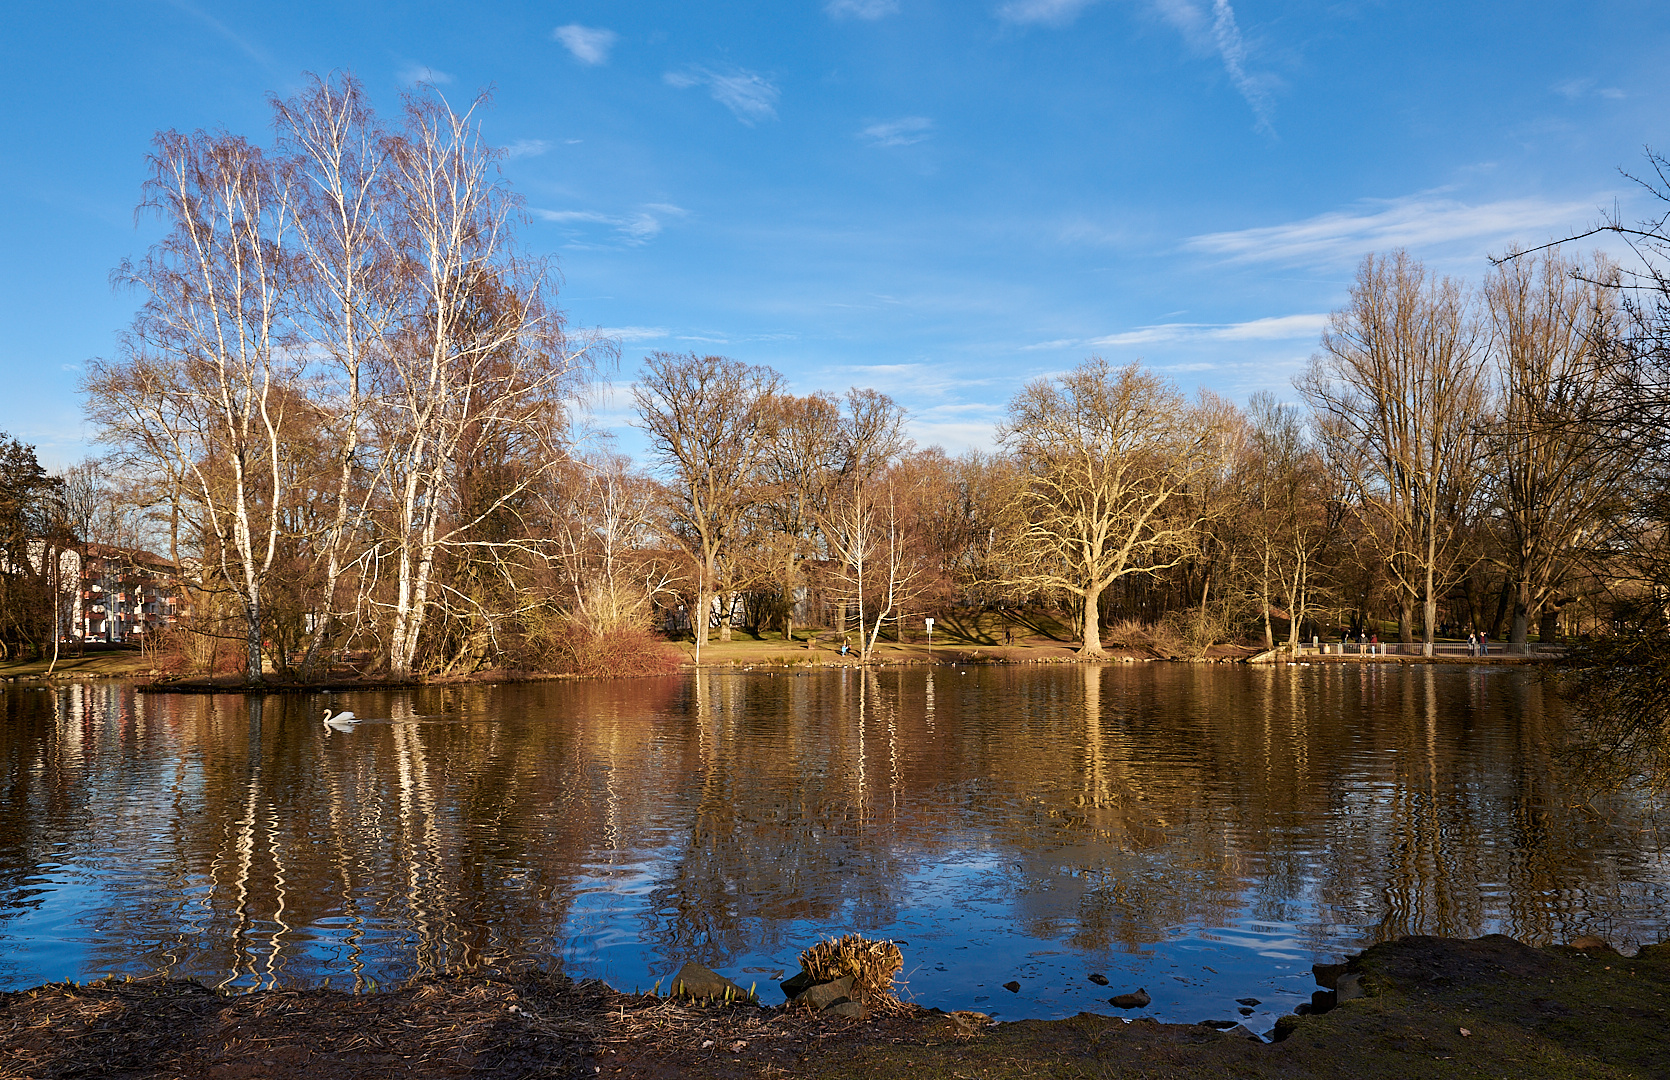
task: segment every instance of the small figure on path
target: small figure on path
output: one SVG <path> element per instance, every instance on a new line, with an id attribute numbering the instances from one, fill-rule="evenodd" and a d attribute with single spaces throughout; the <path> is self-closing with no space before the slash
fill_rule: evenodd
<path id="1" fill-rule="evenodd" d="M 1468 656 L 1473 657 L 1478 655 L 1477 645 L 1478 645 L 1476 633 L 1470 631 L 1468 637 Z"/>

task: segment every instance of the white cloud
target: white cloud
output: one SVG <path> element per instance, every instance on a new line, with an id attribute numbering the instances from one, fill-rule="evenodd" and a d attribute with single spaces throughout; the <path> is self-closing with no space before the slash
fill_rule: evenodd
<path id="1" fill-rule="evenodd" d="M 1554 202 L 1533 197 L 1470 205 L 1429 192 L 1395 199 L 1369 201 L 1354 210 L 1330 212 L 1296 222 L 1195 236 L 1185 242 L 1185 247 L 1236 262 L 1269 262 L 1335 264 L 1354 262 L 1366 253 L 1405 247 L 1417 251 L 1466 243 L 1475 251 L 1499 250 L 1511 242 L 1542 243 L 1552 236 L 1577 231 L 1596 217 L 1598 202 Z"/>
<path id="2" fill-rule="evenodd" d="M 1162 323 L 1089 339 L 1059 339 L 1023 346 L 1021 351 L 1041 351 L 1074 348 L 1129 347 L 1161 343 L 1219 341 L 1279 341 L 1315 339 L 1327 325 L 1328 314 L 1307 313 L 1262 318 L 1231 324 L 1191 323 Z"/>
<path id="3" fill-rule="evenodd" d="M 629 244 L 638 245 L 651 240 L 663 230 L 666 218 L 685 216 L 685 210 L 671 204 L 656 203 L 647 205 L 637 212 L 625 214 L 609 214 L 593 211 L 534 209 L 530 212 L 540 219 L 554 224 L 571 226 L 602 225 L 613 229 L 619 238 Z"/>
<path id="4" fill-rule="evenodd" d="M 723 72 L 698 67 L 680 72 L 667 72 L 663 78 L 668 85 L 682 89 L 701 85 L 707 87 L 712 98 L 729 109 L 737 119 L 746 125 L 753 126 L 757 121 L 776 118 L 775 105 L 781 94 L 777 87 L 757 74 L 741 69 Z"/>
<path id="5" fill-rule="evenodd" d="M 1270 131 L 1271 91 L 1274 81 L 1270 76 L 1248 71 L 1248 50 L 1229 0 L 1210 0 L 1210 13 L 1198 0 L 1146 0 L 1147 6 L 1162 20 L 1178 31 L 1194 49 L 1217 54 L 1232 84 L 1253 109 L 1259 130 Z M 1097 0 L 1007 0 L 997 8 L 998 19 L 1013 23 L 1063 26 L 1069 24 Z"/>
<path id="6" fill-rule="evenodd" d="M 440 86 L 452 83 L 454 79 L 453 75 L 419 64 L 414 63 L 404 66 L 397 75 L 401 82 L 411 85 L 425 84 Z"/>
<path id="7" fill-rule="evenodd" d="M 618 40 L 618 36 L 614 31 L 604 28 L 589 28 L 576 23 L 555 28 L 552 33 L 553 39 L 559 41 L 576 59 L 585 64 L 595 66 L 607 63 L 611 49 Z"/>
<path id="8" fill-rule="evenodd" d="M 859 134 L 875 146 L 892 147 L 909 145 L 920 142 L 927 138 L 932 128 L 932 122 L 929 118 L 912 116 L 874 124 L 864 128 Z"/>
<path id="9" fill-rule="evenodd" d="M 1063 25 L 1074 20 L 1081 11 L 1096 0 L 1008 0 L 997 8 L 997 16 L 1004 21 L 1019 23 L 1037 23 L 1053 25 Z"/>
<path id="10" fill-rule="evenodd" d="M 550 144 L 544 140 L 530 139 L 519 139 L 510 144 L 505 150 L 505 155 L 509 160 L 524 157 L 534 157 L 542 155 L 549 150 Z"/>
<path id="11" fill-rule="evenodd" d="M 1324 313 L 1315 313 L 1261 318 L 1217 328 L 1208 336 L 1220 340 L 1287 340 L 1319 336 L 1328 323 L 1329 316 Z"/>
<path id="12" fill-rule="evenodd" d="M 1265 79 L 1250 76 L 1245 67 L 1246 47 L 1228 0 L 1214 0 L 1213 40 L 1232 83 L 1252 108 L 1258 120 L 1258 128 L 1270 131 L 1269 117 L 1270 105 Z"/>
<path id="13" fill-rule="evenodd" d="M 1562 81 L 1553 85 L 1551 89 L 1569 100 L 1577 100 L 1591 95 L 1613 100 L 1622 100 L 1628 95 L 1622 90 L 1615 87 L 1597 87 L 1595 78 L 1575 78 Z"/>
<path id="14" fill-rule="evenodd" d="M 825 5 L 825 11 L 833 17 L 840 18 L 849 17 L 867 20 L 876 20 L 897 13 L 899 9 L 898 0 L 829 0 Z"/>
<path id="15" fill-rule="evenodd" d="M 668 329 L 660 327 L 624 326 L 626 327 L 602 327 L 598 332 L 603 336 L 614 339 L 624 344 L 660 340 L 672 336 Z"/>

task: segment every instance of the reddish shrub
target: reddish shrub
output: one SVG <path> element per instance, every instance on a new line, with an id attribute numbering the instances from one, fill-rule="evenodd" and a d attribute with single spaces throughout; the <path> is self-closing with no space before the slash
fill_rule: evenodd
<path id="1" fill-rule="evenodd" d="M 649 631 L 633 628 L 596 633 L 586 628 L 572 624 L 553 635 L 551 651 L 555 671 L 597 678 L 667 674 L 679 668 L 679 657 L 667 647 L 663 638 Z"/>

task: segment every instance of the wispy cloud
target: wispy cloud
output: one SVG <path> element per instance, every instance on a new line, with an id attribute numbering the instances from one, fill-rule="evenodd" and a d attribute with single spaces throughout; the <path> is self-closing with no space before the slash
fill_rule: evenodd
<path id="1" fill-rule="evenodd" d="M 1231 83 L 1253 109 L 1259 131 L 1269 132 L 1274 80 L 1268 75 L 1248 70 L 1249 51 L 1229 0 L 1210 0 L 1209 7 L 1200 0 L 1145 0 L 1146 4 L 1159 18 L 1179 32 L 1193 49 L 1217 55 Z M 1006 0 L 997 9 L 998 19 L 1012 23 L 1063 26 L 1071 23 L 1098 0 Z"/>
<path id="2" fill-rule="evenodd" d="M 273 66 L 271 59 L 264 51 L 258 48 L 247 39 L 231 30 L 226 24 L 194 5 L 181 0 L 165 0 L 173 7 L 199 20 L 230 42 L 252 59 L 269 68 Z"/>
<path id="3" fill-rule="evenodd" d="M 776 119 L 775 105 L 780 96 L 778 88 L 758 74 L 741 69 L 721 72 L 698 67 L 681 71 L 665 73 L 664 80 L 668 85 L 682 89 L 705 85 L 713 99 L 728 108 L 739 121 L 750 127 L 761 120 Z"/>
<path id="4" fill-rule="evenodd" d="M 634 246 L 645 243 L 654 238 L 664 229 L 666 219 L 685 216 L 686 211 L 669 203 L 648 204 L 638 211 L 625 214 L 610 214 L 594 211 L 535 209 L 531 211 L 537 218 L 550 223 L 578 228 L 588 225 L 604 226 L 614 231 L 619 239 Z"/>
<path id="5" fill-rule="evenodd" d="M 825 5 L 825 11 L 830 15 L 837 18 L 856 18 L 866 20 L 877 20 L 897 12 L 899 8 L 897 0 L 829 0 Z"/>
<path id="6" fill-rule="evenodd" d="M 509 159 L 515 159 L 525 157 L 535 157 L 545 154 L 550 148 L 550 144 L 544 140 L 532 139 L 519 139 L 510 144 L 505 150 L 505 156 Z"/>
<path id="7" fill-rule="evenodd" d="M 1213 39 L 1231 82 L 1252 108 L 1261 130 L 1270 132 L 1270 100 L 1266 79 L 1250 75 L 1245 67 L 1246 47 L 1228 0 L 1214 0 Z"/>
<path id="8" fill-rule="evenodd" d="M 1164 323 L 1138 327 L 1127 331 L 1087 339 L 1071 338 L 1050 340 L 1020 347 L 1026 352 L 1109 347 L 1128 347 L 1162 343 L 1192 342 L 1285 341 L 1315 338 L 1326 326 L 1329 316 L 1320 312 L 1260 318 L 1236 323 Z"/>
<path id="9" fill-rule="evenodd" d="M 1149 7 L 1165 22 L 1178 31 L 1192 48 L 1217 55 L 1231 83 L 1253 109 L 1259 131 L 1271 132 L 1270 116 L 1272 109 L 1271 92 L 1276 80 L 1266 74 L 1252 72 L 1248 70 L 1249 51 L 1236 19 L 1230 0 L 1211 0 L 1209 13 L 1204 4 L 1193 0 L 1150 0 Z"/>
<path id="10" fill-rule="evenodd" d="M 599 335 L 617 340 L 623 344 L 631 344 L 665 339 L 672 336 L 671 331 L 663 327 L 625 326 L 623 327 L 603 327 L 598 330 Z"/>
<path id="11" fill-rule="evenodd" d="M 409 85 L 427 84 L 435 86 L 447 85 L 455 80 L 451 74 L 421 64 L 409 63 L 398 72 L 398 80 Z"/>
<path id="12" fill-rule="evenodd" d="M 1628 97 L 1624 90 L 1614 87 L 1602 87 L 1597 85 L 1597 80 L 1590 78 L 1573 78 L 1556 83 L 1550 88 L 1556 93 L 1570 100 L 1575 100 L 1592 96 L 1605 98 L 1611 100 L 1620 100 Z"/>
<path id="13" fill-rule="evenodd" d="M 912 116 L 889 121 L 872 124 L 861 130 L 860 135 L 874 146 L 891 147 L 911 145 L 925 140 L 931 132 L 933 122 L 927 117 Z"/>
<path id="14" fill-rule="evenodd" d="M 1504 246 L 1511 241 L 1540 243 L 1550 236 L 1574 230 L 1595 217 L 1597 202 L 1556 202 L 1534 198 L 1505 200 L 1473 205 L 1429 192 L 1395 199 L 1369 201 L 1352 210 L 1330 212 L 1296 222 L 1195 236 L 1186 241 L 1184 247 L 1237 262 L 1273 262 L 1335 265 L 1354 261 L 1366 253 L 1404 247 L 1419 250 L 1467 243 L 1477 250 Z"/>
<path id="15" fill-rule="evenodd" d="M 611 49 L 618 40 L 618 34 L 606 28 L 591 28 L 578 24 L 568 24 L 552 30 L 552 39 L 559 41 L 579 62 L 593 66 L 607 64 Z"/>
<path id="16" fill-rule="evenodd" d="M 1097 0 L 1008 0 L 997 8 L 997 15 L 1002 20 L 1015 23 L 1031 24 L 1064 25 L 1074 20 L 1083 9 Z"/>

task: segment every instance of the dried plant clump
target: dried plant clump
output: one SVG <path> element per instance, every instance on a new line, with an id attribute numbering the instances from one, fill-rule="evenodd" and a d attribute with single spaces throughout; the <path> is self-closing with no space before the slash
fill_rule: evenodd
<path id="1" fill-rule="evenodd" d="M 815 983 L 827 982 L 850 975 L 854 978 L 854 997 L 873 1007 L 901 1004 L 892 992 L 894 978 L 903 966 L 902 952 L 892 941 L 872 941 L 855 933 L 839 938 L 821 942 L 802 952 L 799 959 L 802 967 Z"/>

